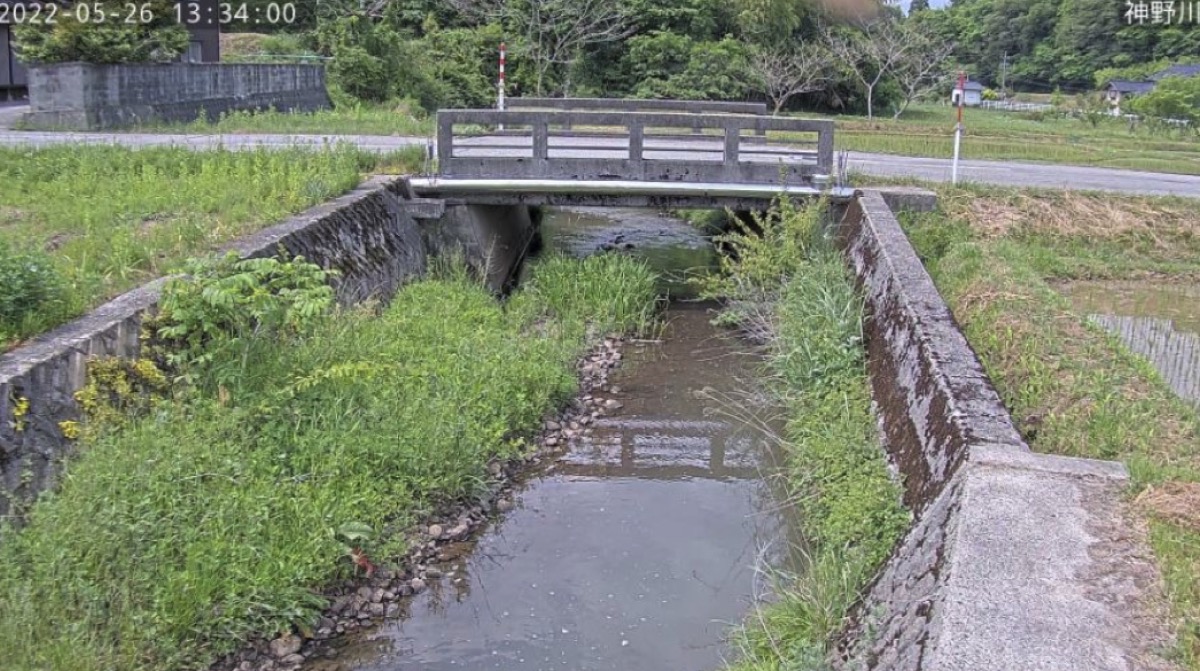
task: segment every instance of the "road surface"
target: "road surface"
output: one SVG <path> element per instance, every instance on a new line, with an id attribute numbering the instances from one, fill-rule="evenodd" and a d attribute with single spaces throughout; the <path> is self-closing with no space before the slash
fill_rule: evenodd
<path id="1" fill-rule="evenodd" d="M 1095 190 L 1148 195 L 1169 195 L 1200 198 L 1200 176 L 1159 173 L 1065 165 L 974 160 L 960 162 L 959 173 L 963 181 L 1006 186 Z M 425 145 L 429 139 L 419 137 L 355 135 L 290 135 L 238 134 L 213 135 L 191 134 L 26 132 L 0 129 L 0 145 L 39 146 L 80 143 L 95 144 L 118 144 L 137 147 L 160 146 L 179 146 L 194 149 L 228 148 L 239 149 L 258 147 L 317 146 L 348 142 L 366 150 L 384 152 Z M 848 170 L 872 176 L 914 178 L 932 181 L 948 181 L 951 176 L 949 160 L 850 152 Z"/>

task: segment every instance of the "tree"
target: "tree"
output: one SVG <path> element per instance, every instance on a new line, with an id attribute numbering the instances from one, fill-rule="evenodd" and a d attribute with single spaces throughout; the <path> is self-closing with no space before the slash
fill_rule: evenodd
<path id="1" fill-rule="evenodd" d="M 146 17 L 138 16 L 132 23 L 122 20 L 129 12 L 126 2 L 115 0 L 94 1 L 87 3 L 88 11 L 63 11 L 58 14 L 54 25 L 16 25 L 17 43 L 23 60 L 34 63 L 84 62 L 102 64 L 168 62 L 176 60 L 187 48 L 189 40 L 187 29 L 177 21 L 175 5 L 171 0 L 155 0 L 145 3 L 148 10 Z"/>
<path id="2" fill-rule="evenodd" d="M 828 68 L 829 52 L 818 43 L 808 42 L 797 51 L 786 51 L 777 48 L 763 47 L 756 51 L 751 64 L 773 106 L 773 115 L 777 115 L 792 97 L 822 89 L 830 80 L 830 73 Z"/>
<path id="3" fill-rule="evenodd" d="M 1152 129 L 1161 130 L 1190 127 L 1194 132 L 1200 132 L 1200 77 L 1166 77 L 1158 82 L 1153 91 L 1135 98 L 1130 103 L 1130 107 L 1145 120 Z"/>
<path id="4" fill-rule="evenodd" d="M 953 43 L 941 41 L 931 32 L 917 24 L 905 23 L 899 28 L 907 48 L 895 64 L 892 71 L 892 77 L 900 91 L 899 101 L 894 107 L 893 119 L 898 119 L 901 115 L 914 100 L 932 91 L 947 80 L 948 73 L 946 67 L 948 59 L 954 48 Z"/>
<path id="5" fill-rule="evenodd" d="M 1104 120 L 1111 117 L 1112 108 L 1102 93 L 1096 92 L 1087 94 L 1080 94 L 1076 96 L 1076 110 L 1080 119 L 1095 128 Z"/>
<path id="6" fill-rule="evenodd" d="M 534 69 L 535 87 L 537 95 L 544 95 L 551 68 L 560 67 L 569 70 L 584 49 L 590 46 L 624 39 L 634 33 L 633 17 L 624 3 L 612 0 L 449 0 L 460 10 L 474 16 L 503 24 L 521 38 L 512 45 L 514 53 L 527 57 Z"/>
<path id="7" fill-rule="evenodd" d="M 861 84 L 865 91 L 868 118 L 873 118 L 873 101 L 876 88 L 897 66 L 909 53 L 910 47 L 906 41 L 907 37 L 897 21 L 889 18 L 879 18 L 863 24 L 859 32 L 839 31 L 828 26 L 824 30 L 824 39 L 831 54 L 844 65 L 849 73 Z"/>

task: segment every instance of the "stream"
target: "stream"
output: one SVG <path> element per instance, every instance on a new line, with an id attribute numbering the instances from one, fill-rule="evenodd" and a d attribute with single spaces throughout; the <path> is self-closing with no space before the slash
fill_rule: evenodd
<path id="1" fill-rule="evenodd" d="M 559 459 L 524 482 L 514 495 L 517 506 L 480 532 L 441 568 L 446 577 L 404 604 L 399 618 L 336 642 L 333 657 L 304 665 L 312 671 L 372 671 L 510 669 L 592 671 L 715 671 L 734 655 L 726 640 L 764 592 L 765 580 L 757 570 L 782 542 L 786 526 L 761 473 L 771 461 L 765 437 L 729 408 L 751 388 L 755 357 L 749 348 L 710 324 L 712 304 L 675 301 L 666 312 L 661 338 L 627 343 L 622 364 L 610 378 L 611 391 L 624 407 L 596 422 L 590 434 L 574 442 Z M 687 296 L 686 274 L 716 263 L 712 244 L 685 222 L 644 210 L 550 210 L 543 223 L 546 247 L 578 256 L 612 249 L 641 256 L 666 277 L 663 290 L 674 297 Z"/>

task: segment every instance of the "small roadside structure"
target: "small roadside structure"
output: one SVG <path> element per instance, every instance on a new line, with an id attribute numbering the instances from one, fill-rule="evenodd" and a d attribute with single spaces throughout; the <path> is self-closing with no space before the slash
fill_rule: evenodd
<path id="1" fill-rule="evenodd" d="M 1120 107 L 1123 100 L 1131 97 L 1148 93 L 1154 89 L 1155 82 L 1148 81 L 1110 80 L 1104 88 L 1105 98 L 1112 108 L 1113 115 L 1121 115 Z"/>
<path id="2" fill-rule="evenodd" d="M 1200 64 L 1176 64 L 1150 75 L 1146 79 L 1138 80 L 1122 80 L 1116 79 L 1108 81 L 1103 88 L 1106 99 L 1112 107 L 1113 116 L 1119 116 L 1121 112 L 1121 104 L 1123 100 L 1152 92 L 1160 81 L 1169 77 L 1188 78 L 1200 76 Z"/>
<path id="3" fill-rule="evenodd" d="M 960 104 L 960 98 L 963 105 L 970 106 L 976 106 L 981 105 L 984 86 L 978 82 L 967 80 L 961 89 L 957 84 L 952 93 L 951 100 L 952 104 L 956 106 Z"/>

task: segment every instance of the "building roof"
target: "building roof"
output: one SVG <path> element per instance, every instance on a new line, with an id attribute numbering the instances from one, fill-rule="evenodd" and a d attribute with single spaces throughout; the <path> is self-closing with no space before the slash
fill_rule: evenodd
<path id="1" fill-rule="evenodd" d="M 1176 64 L 1150 76 L 1149 79 L 1156 82 L 1166 77 L 1172 76 L 1189 78 L 1191 77 L 1200 76 L 1200 64 L 1182 65 Z"/>
<path id="2" fill-rule="evenodd" d="M 981 83 L 969 80 L 965 84 L 963 88 L 964 91 L 981 91 L 985 88 Z M 955 88 L 958 88 L 957 83 Z"/>
<path id="3" fill-rule="evenodd" d="M 1142 94 L 1147 93 L 1153 90 L 1156 82 L 1150 81 L 1110 80 L 1105 87 L 1106 90 L 1115 91 L 1122 94 Z"/>

